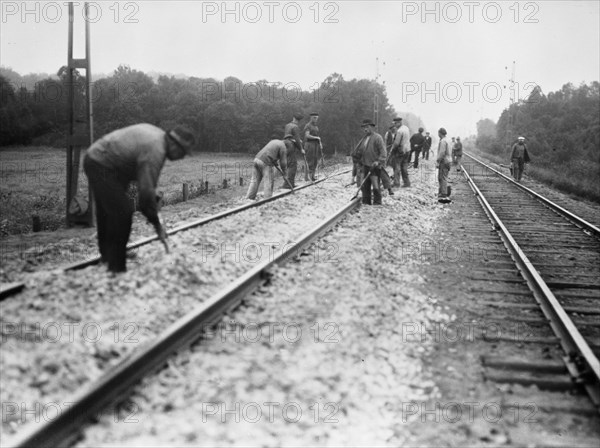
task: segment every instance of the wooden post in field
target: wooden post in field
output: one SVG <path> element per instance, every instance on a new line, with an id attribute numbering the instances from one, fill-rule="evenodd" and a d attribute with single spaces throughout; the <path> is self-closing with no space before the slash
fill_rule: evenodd
<path id="1" fill-rule="evenodd" d="M 227 179 L 223 179 L 223 189 L 226 189 L 228 187 L 228 183 Z"/>
<path id="2" fill-rule="evenodd" d="M 37 232 L 41 231 L 41 221 L 39 216 L 35 215 L 33 215 L 32 218 L 32 230 L 33 232 Z"/>
<path id="3" fill-rule="evenodd" d="M 189 184 L 187 183 L 183 183 L 183 187 L 182 191 L 183 197 L 183 201 L 187 201 L 189 197 Z"/>
<path id="4" fill-rule="evenodd" d="M 205 190 L 208 194 L 209 188 L 209 182 L 207 181 L 205 181 Z"/>
<path id="5" fill-rule="evenodd" d="M 243 186 L 243 177 L 240 177 L 239 180 L 239 185 L 242 186 Z"/>

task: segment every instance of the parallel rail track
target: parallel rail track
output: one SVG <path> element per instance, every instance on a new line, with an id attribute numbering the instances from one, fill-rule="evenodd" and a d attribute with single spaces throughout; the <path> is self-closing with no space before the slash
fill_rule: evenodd
<path id="1" fill-rule="evenodd" d="M 250 208 L 258 207 L 270 202 L 274 201 L 298 191 L 318 184 L 326 181 L 332 178 L 349 172 L 351 170 L 345 170 L 340 172 L 334 173 L 319 180 L 294 188 L 294 190 L 286 190 L 275 194 L 270 198 L 263 199 L 255 202 L 242 205 L 205 218 L 200 219 L 186 224 L 180 225 L 167 231 L 168 236 L 184 231 L 202 226 L 209 223 L 241 212 Z M 0 301 L 19 293 L 25 286 L 25 282 L 14 282 L 4 285 L 0 289 Z M 64 272 L 82 269 L 100 263 L 101 257 L 97 256 L 92 258 L 76 262 L 68 265 L 63 268 Z M 158 236 L 154 236 L 146 237 L 127 245 L 127 250 L 132 250 L 149 244 L 158 240 Z"/>
<path id="2" fill-rule="evenodd" d="M 524 377 L 518 373 L 525 371 L 554 375 L 560 373 L 570 377 L 571 386 L 584 387 L 596 410 L 600 410 L 600 364 L 598 360 L 598 311 L 597 302 L 600 297 L 600 280 L 596 274 L 600 263 L 600 229 L 490 167 L 483 162 L 467 154 L 476 163 L 463 168 L 462 172 L 514 262 L 538 305 L 526 302 L 525 294 L 513 289 L 520 281 L 513 277 L 503 278 L 507 286 L 506 293 L 515 296 L 522 294 L 518 302 L 503 301 L 495 306 L 510 307 L 514 310 L 541 311 L 546 322 L 550 325 L 556 338 L 533 338 L 530 342 L 544 343 L 551 340 L 560 344 L 563 351 L 562 363 L 548 360 L 525 360 L 484 358 L 485 367 L 502 370 L 502 374 L 488 377 L 500 382 L 514 382 L 550 388 L 568 388 L 570 381 L 556 381 L 556 377 L 544 378 L 539 375 Z M 533 324 L 541 320 L 536 316 L 520 319 Z"/>
<path id="3" fill-rule="evenodd" d="M 360 198 L 352 200 L 346 205 L 312 229 L 303 234 L 293 246 L 273 259 L 261 263 L 236 280 L 228 287 L 216 294 L 200 306 L 174 323 L 147 346 L 135 352 L 99 379 L 70 399 L 71 406 L 57 417 L 51 421 L 33 426 L 17 436 L 9 446 L 16 447 L 42 446 L 53 447 L 69 445 L 78 435 L 85 424 L 107 406 L 122 401 L 130 390 L 143 378 L 163 366 L 168 357 L 202 337 L 203 332 L 219 321 L 223 314 L 237 307 L 245 297 L 254 291 L 268 276 L 268 271 L 272 266 L 284 263 L 333 227 L 340 219 L 359 206 Z"/>

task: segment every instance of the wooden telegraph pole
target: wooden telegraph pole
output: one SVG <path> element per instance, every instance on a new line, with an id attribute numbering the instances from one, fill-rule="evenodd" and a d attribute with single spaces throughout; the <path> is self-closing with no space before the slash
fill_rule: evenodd
<path id="1" fill-rule="evenodd" d="M 84 3 L 85 37 L 85 58 L 79 59 L 73 57 L 73 43 L 74 5 L 71 1 L 68 6 L 69 15 L 68 28 L 68 87 L 68 106 L 69 126 L 67 138 L 67 146 L 66 213 L 66 226 L 72 226 L 76 224 L 92 226 L 94 219 L 93 213 L 94 208 L 91 191 L 88 187 L 87 201 L 78 195 L 80 161 L 81 157 L 81 149 L 89 147 L 94 142 L 93 127 L 93 116 L 91 92 L 91 64 L 89 15 L 88 2 Z M 76 97 L 75 72 L 78 68 L 85 70 L 85 106 L 84 111 L 76 110 Z"/>

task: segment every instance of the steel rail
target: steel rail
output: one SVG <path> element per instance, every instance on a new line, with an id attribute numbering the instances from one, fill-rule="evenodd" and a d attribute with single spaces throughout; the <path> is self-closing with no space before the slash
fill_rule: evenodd
<path id="1" fill-rule="evenodd" d="M 506 180 L 511 182 L 516 186 L 529 194 L 535 198 L 579 227 L 589 232 L 593 235 L 600 238 L 600 229 L 582 218 L 572 213 L 541 195 L 525 186 L 515 181 L 508 176 L 495 169 L 473 156 L 465 152 L 464 154 L 468 157 L 474 160 Z"/>
<path id="2" fill-rule="evenodd" d="M 334 173 L 322 179 L 297 187 L 293 190 L 289 190 L 277 193 L 270 197 L 252 203 L 244 204 L 208 217 L 202 218 L 193 222 L 181 225 L 167 231 L 166 233 L 170 235 L 204 225 L 210 222 L 218 220 L 243 211 L 247 209 L 260 206 L 272 201 L 279 199 L 296 191 L 313 186 L 337 176 L 350 172 L 352 170 L 348 169 L 337 173 Z M 26 283 L 22 282 L 15 282 L 0 287 L 0 301 L 17 293 L 24 289 Z M 62 268 L 64 272 L 81 269 L 98 264 L 101 260 L 100 255 L 92 258 L 67 265 Z M 158 236 L 145 237 L 140 240 L 127 244 L 127 250 L 136 249 L 158 240 Z"/>
<path id="3" fill-rule="evenodd" d="M 153 341 L 143 348 L 133 353 L 99 379 L 67 401 L 72 404 L 51 421 L 35 423 L 22 434 L 17 434 L 16 439 L 6 446 L 13 447 L 55 447 L 68 445 L 80 432 L 83 425 L 109 405 L 123 400 L 130 389 L 138 383 L 141 379 L 164 365 L 168 357 L 199 339 L 205 331 L 218 322 L 223 314 L 239 305 L 243 298 L 253 291 L 266 276 L 269 268 L 281 264 L 310 244 L 337 224 L 339 220 L 359 205 L 360 198 L 353 200 L 315 227 L 302 235 L 294 246 L 270 260 L 265 261 L 240 277 L 229 286 L 174 323 Z"/>
<path id="4" fill-rule="evenodd" d="M 588 344 L 535 268 L 524 253 L 467 172 L 463 166 L 462 170 L 470 186 L 501 238 L 523 277 L 526 281 L 541 309 L 557 337 L 566 355 L 563 359 L 571 376 L 576 384 L 582 385 L 586 390 L 596 408 L 600 412 L 600 363 Z"/>

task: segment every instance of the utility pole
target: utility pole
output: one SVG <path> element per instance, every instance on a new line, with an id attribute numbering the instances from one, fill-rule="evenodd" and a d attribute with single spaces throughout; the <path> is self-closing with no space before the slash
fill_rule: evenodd
<path id="1" fill-rule="evenodd" d="M 379 96 L 377 92 L 377 85 L 379 78 L 379 59 L 377 56 L 376 61 L 376 73 L 374 91 L 374 118 L 373 120 L 376 126 L 376 128 L 379 132 L 378 124 L 379 112 Z"/>
<path id="2" fill-rule="evenodd" d="M 93 129 L 93 120 L 91 90 L 91 62 L 90 39 L 90 24 L 88 2 L 84 3 L 85 37 L 85 58 L 73 58 L 73 45 L 74 35 L 73 30 L 74 16 L 74 5 L 71 1 L 68 6 L 69 19 L 68 24 L 68 61 L 67 65 L 68 85 L 68 107 L 69 125 L 67 138 L 66 203 L 66 223 L 68 227 L 76 224 L 93 225 L 93 215 L 94 209 L 91 191 L 88 187 L 87 205 L 83 200 L 78 198 L 79 176 L 81 149 L 89 147 L 94 142 Z M 76 93 L 77 87 L 74 76 L 77 69 L 85 69 L 85 84 L 84 88 L 85 102 L 84 111 L 76 110 Z"/>
<path id="3" fill-rule="evenodd" d="M 512 66 L 511 78 L 509 80 L 509 91 L 510 93 L 509 98 L 508 121 L 506 133 L 505 138 L 505 145 L 509 151 L 514 137 L 513 138 L 514 127 L 514 118 L 513 106 L 518 99 L 515 90 L 515 77 L 516 65 L 514 60 Z"/>

